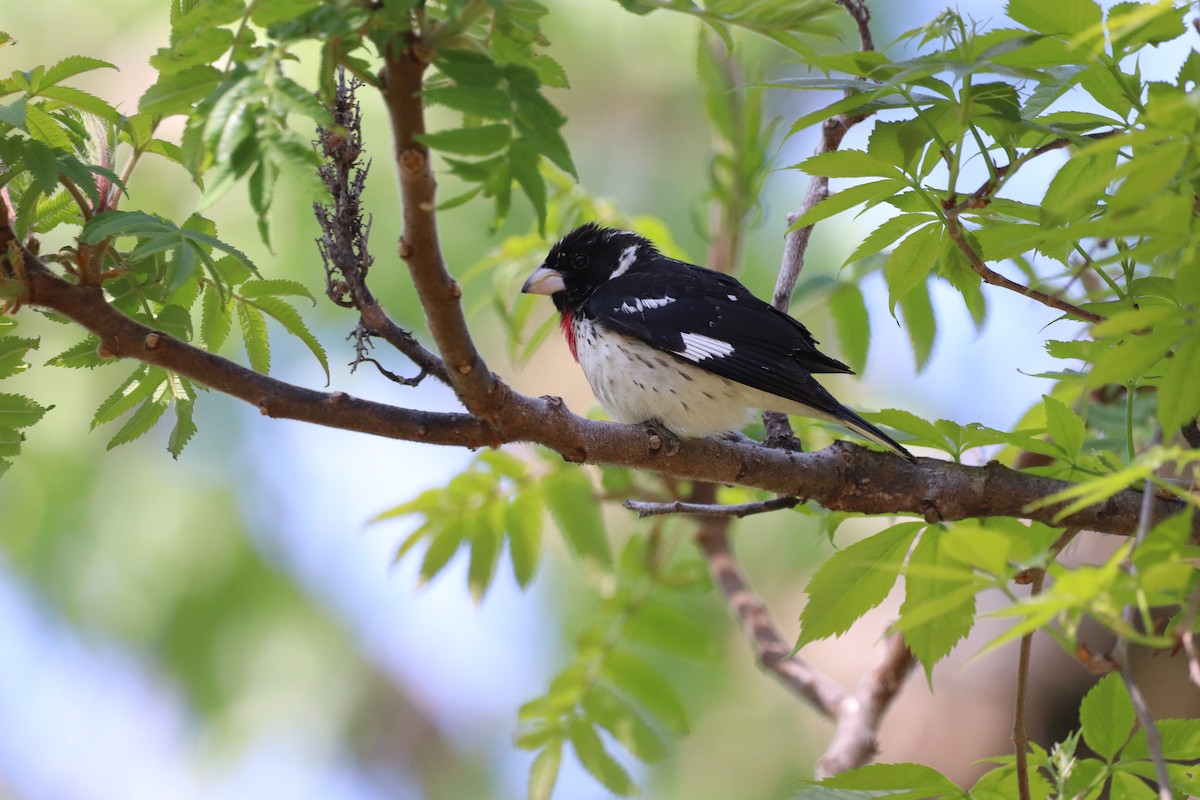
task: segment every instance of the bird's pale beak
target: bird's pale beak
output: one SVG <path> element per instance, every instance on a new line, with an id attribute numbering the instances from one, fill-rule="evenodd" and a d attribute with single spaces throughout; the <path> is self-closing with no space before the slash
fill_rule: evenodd
<path id="1" fill-rule="evenodd" d="M 565 285 L 562 274 L 558 271 L 543 265 L 538 268 L 531 274 L 522 287 L 522 293 L 540 294 L 549 296 L 565 290 Z"/>

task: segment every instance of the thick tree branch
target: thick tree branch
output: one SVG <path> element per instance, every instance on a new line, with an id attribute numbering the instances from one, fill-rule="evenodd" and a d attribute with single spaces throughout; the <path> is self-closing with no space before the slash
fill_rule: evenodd
<path id="1" fill-rule="evenodd" d="M 896 457 L 843 442 L 819 452 L 803 453 L 714 439 L 683 439 L 677 449 L 654 447 L 643 426 L 586 420 L 570 413 L 557 398 L 525 396 L 505 388 L 490 423 L 466 414 L 421 412 L 353 398 L 341 392 L 325 393 L 287 384 L 155 331 L 110 307 L 99 287 L 73 284 L 53 274 L 36 255 L 20 247 L 25 293 L 19 301 L 60 313 L 98 336 L 105 354 L 136 359 L 162 367 L 257 406 L 264 414 L 397 439 L 474 448 L 513 442 L 532 442 L 544 445 L 571 461 L 647 469 L 675 478 L 742 485 L 811 500 L 831 510 L 875 514 L 907 514 L 948 521 L 974 517 L 1007 516 L 1115 534 L 1132 534 L 1137 527 L 1142 493 L 1128 490 L 1058 521 L 1059 504 L 1027 511 L 1029 505 L 1073 485 L 1063 481 L 1012 470 L 994 462 L 980 468 L 923 458 L 914 465 Z M 1187 508 L 1183 500 L 1165 498 L 1154 504 L 1153 525 Z M 0 226 L 0 271 L 14 274 L 6 256 L 15 241 L 10 227 Z M 1194 537 L 1200 541 L 1200 521 L 1193 521 Z"/>
<path id="2" fill-rule="evenodd" d="M 404 229 L 399 245 L 399 254 L 407 264 L 437 349 L 447 368 L 451 383 L 461 401 L 473 415 L 491 422 L 503 403 L 506 387 L 493 376 L 472 341 L 461 306 L 461 287 L 449 273 L 440 249 L 436 220 L 436 184 L 428 148 L 416 138 L 425 132 L 422 80 L 429 63 L 420 57 L 414 41 L 400 50 L 387 52 L 382 77 L 383 94 L 392 125 L 395 161 L 398 166 Z"/>
<path id="3" fill-rule="evenodd" d="M 873 668 L 865 674 L 855 692 L 845 697 L 837 709 L 835 716 L 836 725 L 834 736 L 824 755 L 817 762 L 816 777 L 820 779 L 862 766 L 872 760 L 878 751 L 877 734 L 883 717 L 915 664 L 915 659 L 899 633 L 888 637 L 883 655 Z"/>

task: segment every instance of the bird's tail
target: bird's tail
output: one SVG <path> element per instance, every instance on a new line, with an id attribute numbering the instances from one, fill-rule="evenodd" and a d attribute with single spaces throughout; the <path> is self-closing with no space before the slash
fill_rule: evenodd
<path id="1" fill-rule="evenodd" d="M 880 445 L 911 462 L 915 463 L 916 459 L 909 451 L 878 428 L 849 409 L 844 407 L 839 408 L 836 417 L 837 422 L 867 439 Z"/>

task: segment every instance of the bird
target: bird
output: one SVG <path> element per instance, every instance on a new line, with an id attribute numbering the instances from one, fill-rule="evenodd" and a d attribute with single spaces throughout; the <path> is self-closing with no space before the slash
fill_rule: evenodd
<path id="1" fill-rule="evenodd" d="M 664 256 L 651 241 L 636 233 L 587 222 L 563 236 L 524 283 L 521 292 L 549 296 L 556 307 L 569 350 L 582 369 L 599 403 L 615 422 L 655 424 L 680 437 L 699 438 L 736 435 L 760 408 L 835 422 L 911 462 L 916 460 L 902 445 L 838 401 L 813 376 L 818 373 L 854 374 L 845 364 L 818 351 L 816 340 L 802 323 L 752 294 L 744 285 L 729 275 Z"/>

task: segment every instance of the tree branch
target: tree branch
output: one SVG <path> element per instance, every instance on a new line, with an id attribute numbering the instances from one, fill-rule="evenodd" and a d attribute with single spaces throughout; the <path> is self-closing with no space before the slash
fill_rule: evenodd
<path id="1" fill-rule="evenodd" d="M 678 514 L 701 516 L 743 518 L 751 515 L 792 508 L 802 502 L 797 497 L 780 497 L 758 502 L 726 505 L 677 501 L 671 502 L 654 502 L 627 500 L 623 503 L 624 507 L 637 513 L 640 518 L 659 515 Z"/>
<path id="2" fill-rule="evenodd" d="M 842 442 L 819 452 L 803 453 L 714 439 L 683 439 L 677 449 L 655 447 L 644 426 L 587 420 L 570 413 L 558 398 L 525 396 L 505 387 L 494 395 L 503 398 L 488 421 L 466 414 L 422 412 L 353 398 L 341 392 L 319 392 L 285 383 L 183 342 L 126 317 L 107 303 L 100 287 L 72 284 L 54 274 L 40 259 L 17 242 L 10 227 L 0 225 L 0 267 L 14 273 L 7 256 L 14 245 L 20 255 L 26 292 L 18 301 L 58 312 L 96 334 L 106 355 L 136 359 L 162 367 L 257 406 L 264 414 L 397 439 L 474 448 L 529 441 L 546 446 L 570 461 L 648 469 L 678 479 L 742 485 L 813 501 L 831 510 L 873 514 L 909 514 L 949 521 L 975 517 L 1001 516 L 1032 519 L 1050 524 L 1127 535 L 1136 530 L 1142 493 L 1129 489 L 1062 519 L 1055 518 L 1063 503 L 1027 510 L 1031 504 L 1071 486 L 1068 482 L 1013 470 L 994 462 L 980 468 L 920 457 L 915 465 L 891 455 Z M 1153 505 L 1152 525 L 1187 508 L 1182 499 L 1161 499 Z M 1193 538 L 1200 542 L 1200 517 L 1193 520 Z"/>
<path id="3" fill-rule="evenodd" d="M 864 675 L 854 693 L 844 698 L 835 715 L 836 726 L 834 736 L 824 755 L 819 759 L 815 776 L 820 779 L 865 765 L 875 756 L 878 750 L 877 735 L 883 717 L 915 664 L 915 659 L 899 633 L 888 638 L 884 652 L 878 663 Z"/>
<path id="4" fill-rule="evenodd" d="M 436 185 L 428 148 L 417 139 L 425 130 L 422 81 L 428 62 L 419 56 L 417 42 L 411 41 L 401 51 L 391 50 L 385 55 L 382 79 L 384 100 L 391 120 L 395 161 L 398 166 L 404 228 L 399 244 L 399 255 L 407 264 L 432 335 L 458 397 L 472 414 L 490 422 L 503 404 L 507 388 L 493 376 L 473 342 L 461 306 L 461 287 L 448 271 L 440 248 L 436 220 Z"/>
<path id="5" fill-rule="evenodd" d="M 732 517 L 703 517 L 696 535 L 696 542 L 704 555 L 715 584 L 719 587 L 738 622 L 749 641 L 760 664 L 772 673 L 786 686 L 824 716 L 834 719 L 847 694 L 837 683 L 797 655 L 788 655 L 792 648 L 781 636 L 762 601 L 755 595 L 734 557 L 729 539 L 729 527 Z M 716 488 L 709 483 L 695 487 L 692 499 L 704 505 L 712 501 Z"/>

